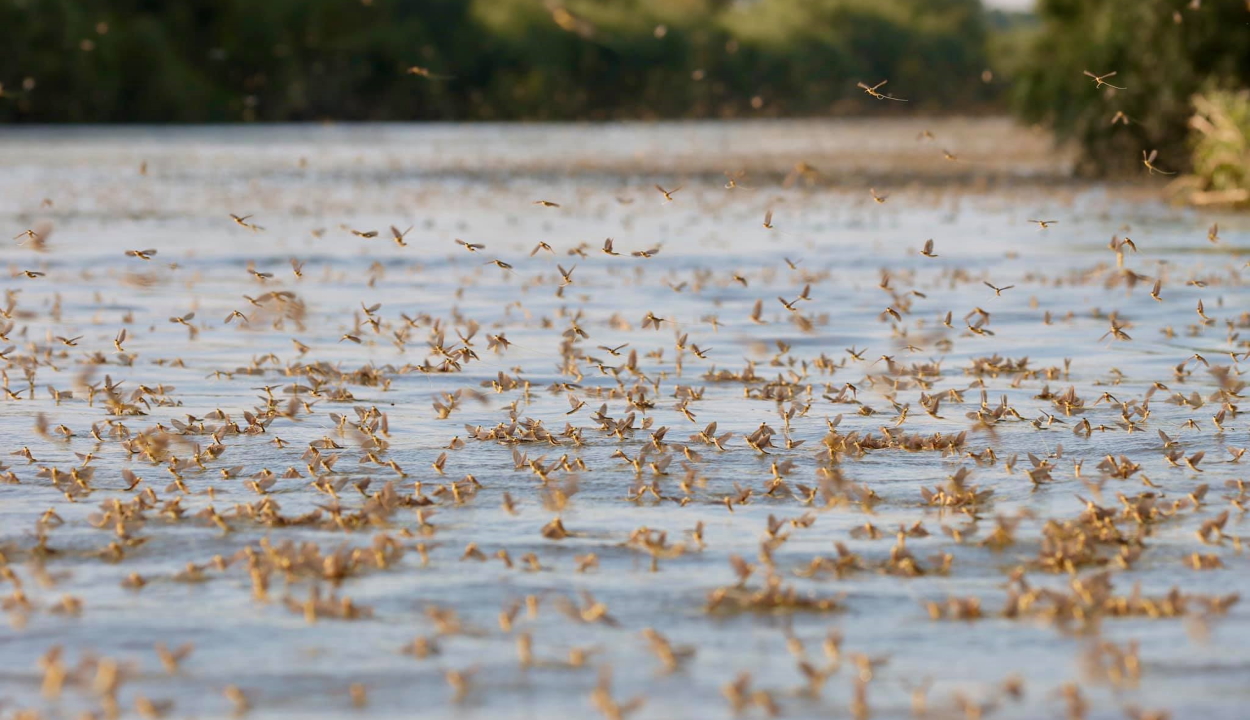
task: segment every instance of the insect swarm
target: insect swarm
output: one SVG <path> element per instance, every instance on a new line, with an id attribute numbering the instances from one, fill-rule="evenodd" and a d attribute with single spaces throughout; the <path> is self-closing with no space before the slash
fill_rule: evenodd
<path id="1" fill-rule="evenodd" d="M 1142 186 L 1067 180 L 1047 140 L 994 121 L 905 116 L 772 125 L 764 119 L 718 125 L 335 127 L 154 130 L 141 159 L 127 143 L 29 141 L 20 172 L 0 173 L 11 280 L 0 293 L 0 507 L 0 609 L 12 635 L 2 714 L 85 712 L 101 717 L 388 715 L 417 706 L 427 714 L 646 717 L 964 716 L 1149 716 L 1225 710 L 1240 677 L 1224 666 L 1246 629 L 1245 375 L 1248 344 L 1240 217 L 1198 209 L 1178 214 L 1142 198 Z M 424 39 L 391 71 L 422 97 L 467 104 L 461 82 L 478 72 Z M 929 91 L 898 74 L 889 84 L 842 85 L 855 105 L 908 114 L 927 105 Z M 534 5 L 562 41 L 616 47 L 584 3 Z M 1068 75 L 1076 89 L 1107 104 L 1094 119 L 1102 125 L 1148 81 L 1121 64 L 1121 75 Z M 263 110 L 283 79 L 243 78 Z M 1172 169 L 1147 147 L 1138 181 Z M 646 34 L 658 52 L 684 30 L 668 19 L 667 40 Z M 698 87 L 729 83 L 717 62 Z M 784 98 L 754 88 L 769 114 Z"/>

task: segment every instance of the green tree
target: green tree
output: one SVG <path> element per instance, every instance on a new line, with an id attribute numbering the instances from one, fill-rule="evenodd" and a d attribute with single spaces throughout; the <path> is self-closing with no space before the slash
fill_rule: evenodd
<path id="1" fill-rule="evenodd" d="M 1052 125 L 1061 138 L 1077 140 L 1083 150 L 1084 170 L 1097 173 L 1141 168 L 1142 151 L 1159 150 L 1158 165 L 1171 170 L 1188 168 L 1187 123 L 1193 112 L 1192 97 L 1206 87 L 1246 87 L 1250 80 L 1250 9 L 1244 0 L 1066 0 L 1040 0 L 1038 11 L 1041 23 L 1025 47 L 1025 56 L 1014 77 L 1013 104 L 1025 120 Z M 1108 81 L 1125 90 L 1099 86 L 1083 73 L 1087 70 L 1099 75 L 1116 72 Z"/>
<path id="2" fill-rule="evenodd" d="M 820 114 L 834 109 L 863 112 L 965 109 L 990 97 L 979 79 L 984 62 L 985 21 L 979 0 L 401 0 L 10 0 L 0 4 L 0 120 L 55 122 L 182 122 L 344 120 L 588 119 Z M 859 94 L 855 82 L 884 79 L 911 104 L 876 103 Z M 413 65 L 431 69 L 434 79 L 405 73 Z"/>

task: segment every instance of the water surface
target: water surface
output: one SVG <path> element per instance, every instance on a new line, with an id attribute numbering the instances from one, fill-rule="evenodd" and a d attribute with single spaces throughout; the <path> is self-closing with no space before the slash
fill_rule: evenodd
<path id="1" fill-rule="evenodd" d="M 0 420 L 9 483 L 0 485 L 6 629 L 0 632 L 0 714 L 31 707 L 58 718 L 116 705 L 126 714 L 168 709 L 169 717 L 232 717 L 231 685 L 248 697 L 249 717 L 585 717 L 606 667 L 615 703 L 644 698 L 634 718 L 734 717 L 725 686 L 750 673 L 742 714 L 907 716 L 920 687 L 934 716 L 1058 717 L 1071 710 L 1074 683 L 1090 717 L 1123 717 L 1127 706 L 1185 717 L 1237 717 L 1250 697 L 1250 614 L 1240 602 L 1217 614 L 1207 605 L 1250 590 L 1243 536 L 1240 383 L 1246 317 L 1245 220 L 1171 208 L 1155 188 L 1078 185 L 1064 179 L 1070 160 L 1040 137 L 999 120 L 578 126 L 385 126 L 8 130 L 0 134 L 0 221 L 15 240 L 4 246 L 6 396 Z M 1079 524 L 1090 501 L 1123 537 L 1102 543 L 1070 573 L 1039 563 L 1048 522 Z M 924 495 L 964 468 L 983 498 L 975 507 L 937 508 Z M 1102 572 L 1135 612 L 1118 617 L 1072 587 L 1095 587 Z M 1150 617 L 1133 589 L 1162 603 L 1174 586 L 1187 598 L 1174 617 Z M 733 606 L 774 578 L 800 600 Z M 931 619 L 951 599 L 981 601 L 981 619 Z M 154 644 L 195 646 L 174 674 L 160 664 Z M 1034 593 L 1035 610 L 1003 614 L 1022 577 Z M 810 569 L 837 560 L 836 542 L 860 558 L 842 574 Z M 678 649 L 672 668 L 642 631 L 651 627 Z M 638 539 L 643 531 L 667 533 L 657 564 Z M 1141 466 L 1125 478 L 1098 467 L 1108 455 Z M 809 669 L 828 678 L 816 694 L 798 664 L 796 638 Z M 329 601 L 313 608 L 310 593 L 351 599 L 353 619 Z M 716 421 L 724 450 L 692 437 Z M 987 543 L 999 520 L 1015 528 L 1009 544 Z M 1116 677 L 1114 652 L 1135 656 L 1133 673 Z M 1222 538 L 1197 531 L 1229 510 Z M 422 658 L 404 650 L 418 637 L 439 649 Z M 1132 238 L 1119 268 L 1111 237 Z M 520 635 L 530 636 L 534 662 L 520 661 Z M 927 450 L 908 449 L 904 437 L 935 438 Z M 842 640 L 836 658 L 821 648 L 832 632 Z M 765 425 L 772 447 L 744 441 Z M 730 558 L 755 567 L 741 584 Z M 520 602 L 510 630 L 497 616 Z M 568 537 L 542 533 L 558 517 Z M 116 662 L 120 684 L 98 681 Z M 248 556 L 268 583 L 259 594 Z M 920 395 L 943 398 L 930 416 Z M 447 672 L 469 678 L 458 695 Z M 1070 387 L 1083 408 L 1059 401 Z"/>

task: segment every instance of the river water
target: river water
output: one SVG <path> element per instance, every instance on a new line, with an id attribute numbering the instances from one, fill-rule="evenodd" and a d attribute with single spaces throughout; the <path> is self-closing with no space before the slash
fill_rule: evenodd
<path id="1" fill-rule="evenodd" d="M 1241 717 L 1250 698 L 1250 609 L 1233 596 L 1250 592 L 1242 449 L 1250 442 L 1239 408 L 1247 316 L 1246 219 L 1167 206 L 1157 185 L 1100 186 L 1067 181 L 1071 157 L 1005 120 L 939 120 L 560 126 L 385 126 L 0 130 L 0 221 L 4 242 L 5 398 L 0 402 L 1 714 L 197 717 L 651 718 L 913 716 L 954 717 Z M 194 648 L 166 668 L 155 646 Z M 697 436 L 714 421 L 722 447 Z"/>

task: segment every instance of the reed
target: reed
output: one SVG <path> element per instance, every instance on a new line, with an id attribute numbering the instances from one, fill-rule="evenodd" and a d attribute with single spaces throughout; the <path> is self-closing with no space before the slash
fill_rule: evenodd
<path id="1" fill-rule="evenodd" d="M 1175 188 L 1189 203 L 1200 206 L 1219 206 L 1250 207 L 1250 91 L 1215 90 L 1195 96 L 1193 100 L 1195 111 L 1189 122 L 1192 153 L 1192 172 L 1176 182 Z"/>

